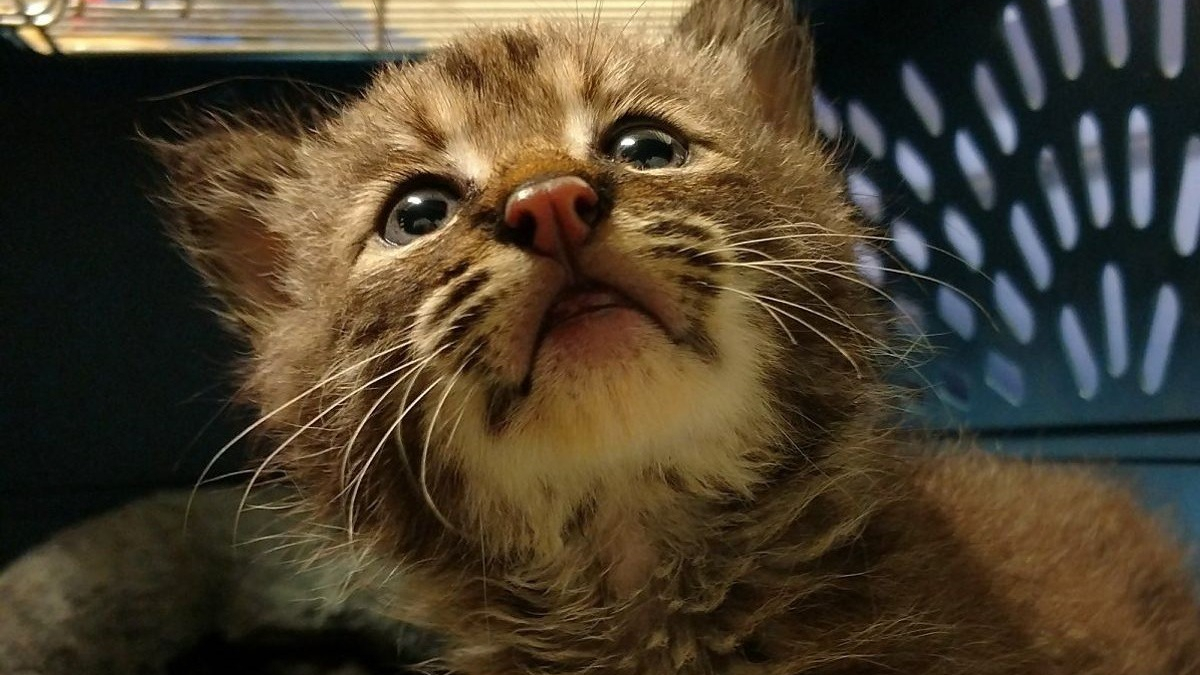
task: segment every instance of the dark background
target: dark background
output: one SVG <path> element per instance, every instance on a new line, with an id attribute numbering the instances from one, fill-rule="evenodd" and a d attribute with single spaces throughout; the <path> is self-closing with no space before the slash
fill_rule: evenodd
<path id="1" fill-rule="evenodd" d="M 190 486 L 214 453 L 244 425 L 246 416 L 228 408 L 227 370 L 237 345 L 223 334 L 210 312 L 204 290 L 167 239 L 150 196 L 161 189 L 162 177 L 138 135 L 170 133 L 166 122 L 197 108 L 261 105 L 304 94 L 291 78 L 348 91 L 364 81 L 374 65 L 368 61 L 333 61 L 136 58 L 47 58 L 4 47 L 0 40 L 0 318 L 0 544 L 0 560 L 6 559 L 61 526 L 161 486 Z M 219 475 L 239 465 L 237 448 L 214 473 Z M 177 93 L 197 85 L 204 88 L 196 93 Z"/>

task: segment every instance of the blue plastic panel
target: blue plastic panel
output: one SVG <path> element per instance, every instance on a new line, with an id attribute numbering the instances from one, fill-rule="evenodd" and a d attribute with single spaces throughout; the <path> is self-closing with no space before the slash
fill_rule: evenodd
<path id="1" fill-rule="evenodd" d="M 933 352 L 912 383 L 929 389 L 923 410 L 936 425 L 998 431 L 1200 424 L 1200 114 L 1200 2 L 1193 0 L 1032 0 L 916 3 L 899 13 L 891 3 L 852 2 L 856 10 L 820 6 L 839 20 L 820 20 L 818 117 L 826 134 L 842 145 L 853 168 L 848 187 L 865 214 L 895 240 L 884 259 L 886 288 L 917 327 L 931 335 Z M 913 279 L 904 270 L 937 278 L 937 283 Z"/>

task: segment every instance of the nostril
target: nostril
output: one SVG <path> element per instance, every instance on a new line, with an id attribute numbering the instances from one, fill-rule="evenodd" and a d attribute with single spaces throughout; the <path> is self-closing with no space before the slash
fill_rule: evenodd
<path id="1" fill-rule="evenodd" d="M 574 210 L 577 216 L 585 223 L 590 226 L 595 225 L 599 215 L 598 202 L 594 193 L 582 193 L 575 198 L 574 205 Z"/>
<path id="2" fill-rule="evenodd" d="M 532 213 L 528 211 L 524 211 L 517 216 L 515 220 L 509 226 L 508 239 L 517 246 L 528 247 L 532 245 L 535 238 L 537 227 L 537 223 L 536 219 Z"/>

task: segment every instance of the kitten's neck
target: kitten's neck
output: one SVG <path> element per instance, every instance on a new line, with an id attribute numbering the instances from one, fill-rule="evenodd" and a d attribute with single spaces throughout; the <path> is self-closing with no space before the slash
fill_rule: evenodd
<path id="1" fill-rule="evenodd" d="M 654 502 L 641 511 L 597 508 L 570 533 L 552 564 L 530 566 L 516 561 L 476 561 L 470 570 L 442 570 L 418 584 L 433 594 L 420 604 L 428 622 L 474 646 L 453 658 L 518 663 L 542 658 L 543 645 L 579 645 L 569 655 L 582 669 L 591 663 L 683 657 L 670 649 L 711 649 L 723 653 L 750 637 L 757 623 L 830 590 L 864 582 L 871 560 L 857 551 L 875 514 L 886 502 L 899 472 L 880 470 L 875 454 L 859 446 L 845 457 L 807 457 L 782 466 L 749 497 L 720 500 L 679 494 L 674 499 Z M 705 617 L 751 617 L 755 620 L 734 626 L 711 621 Z M 696 630 L 705 636 L 670 632 Z M 661 654 L 661 645 L 676 645 Z"/>
<path id="2" fill-rule="evenodd" d="M 646 514 L 625 509 L 611 509 L 606 512 L 598 513 L 589 533 L 594 549 L 591 554 L 603 572 L 602 577 L 606 592 L 616 599 L 627 599 L 647 584 L 653 572 L 659 565 L 663 556 L 661 542 L 654 531 L 647 526 L 645 520 Z"/>
<path id="3" fill-rule="evenodd" d="M 777 448 L 759 454 L 776 460 L 759 468 L 758 481 L 735 490 L 698 490 L 654 481 L 621 493 L 621 499 L 603 500 L 563 535 L 562 546 L 549 567 L 558 569 L 554 576 L 571 586 L 585 587 L 600 582 L 602 595 L 617 603 L 627 601 L 681 570 L 704 569 L 703 575 L 736 576 L 737 560 L 778 552 L 804 550 L 803 560 L 815 560 L 858 534 L 893 491 L 882 483 L 895 478 L 894 458 L 885 450 L 866 451 L 860 444 L 852 449 L 819 457 L 786 454 Z"/>

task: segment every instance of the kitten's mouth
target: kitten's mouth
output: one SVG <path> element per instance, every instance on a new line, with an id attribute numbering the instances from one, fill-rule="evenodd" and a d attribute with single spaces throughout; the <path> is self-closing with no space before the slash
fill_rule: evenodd
<path id="1" fill-rule="evenodd" d="M 576 357 L 595 356 L 621 349 L 627 350 L 639 331 L 652 330 L 669 336 L 669 331 L 661 319 L 628 295 L 612 287 L 593 282 L 571 285 L 562 290 L 552 302 L 542 318 L 532 356 L 536 360 L 547 344 L 553 342 L 555 349 L 567 349 Z"/>
<path id="2" fill-rule="evenodd" d="M 548 333 L 565 324 L 589 314 L 615 308 L 626 308 L 646 313 L 638 307 L 626 296 L 612 289 L 593 285 L 566 289 L 553 303 L 546 312 L 542 327 L 543 333 Z"/>

